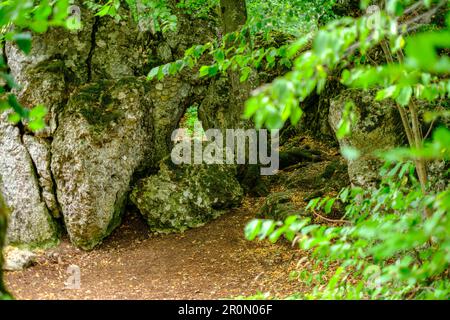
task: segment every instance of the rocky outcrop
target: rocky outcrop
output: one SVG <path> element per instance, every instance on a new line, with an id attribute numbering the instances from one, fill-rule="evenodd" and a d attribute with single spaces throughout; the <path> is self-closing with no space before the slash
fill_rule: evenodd
<path id="1" fill-rule="evenodd" d="M 355 113 L 357 121 L 351 127 L 351 134 L 339 141 L 340 147 L 349 147 L 356 148 L 361 154 L 358 159 L 348 161 L 348 172 L 352 184 L 358 186 L 367 187 L 374 186 L 379 179 L 378 173 L 381 163 L 374 157 L 373 152 L 380 150 L 386 150 L 402 144 L 403 141 L 401 125 L 394 103 L 388 100 L 384 100 L 380 102 L 374 101 L 375 93 L 372 91 L 363 91 L 351 89 L 346 89 L 330 101 L 329 122 L 335 133 L 338 129 L 345 103 L 353 101 L 355 105 Z"/>
<path id="2" fill-rule="evenodd" d="M 52 162 L 51 167 L 57 187 L 57 197 L 61 207 L 66 227 L 72 242 L 84 249 L 90 249 L 97 244 L 118 225 L 125 203 L 132 176 L 137 168 L 142 165 L 152 146 L 152 125 L 150 118 L 152 107 L 147 93 L 149 85 L 143 79 L 126 78 L 118 81 L 102 81 L 84 86 L 72 94 L 67 106 L 59 116 L 60 124 L 55 133 L 52 145 Z"/>
<path id="3" fill-rule="evenodd" d="M 19 94 L 19 98 L 27 91 L 32 94 L 29 88 L 30 81 L 33 81 L 34 77 L 30 77 L 30 72 L 40 66 L 42 71 L 50 71 L 57 67 L 50 63 L 52 61 L 60 61 L 58 68 L 62 66 L 69 72 L 66 75 L 72 82 L 81 83 L 88 81 L 89 68 L 88 63 L 92 45 L 92 36 L 95 22 L 94 13 L 80 5 L 81 14 L 81 28 L 73 31 L 69 31 L 62 28 L 51 28 L 46 33 L 40 34 L 33 34 L 32 50 L 27 56 L 11 43 L 7 43 L 6 48 L 6 54 L 8 58 L 8 64 L 15 79 L 21 86 Z M 46 94 L 51 94 L 51 92 L 46 92 Z M 36 94 L 42 94 L 42 92 Z"/>
<path id="4" fill-rule="evenodd" d="M 161 162 L 159 173 L 141 180 L 131 194 L 131 199 L 146 219 L 151 231 L 164 233 L 184 230 L 188 228 L 197 227 L 218 216 L 226 209 L 241 202 L 242 190 L 235 177 L 236 167 L 227 165 L 173 165 L 169 160 Z"/>
<path id="5" fill-rule="evenodd" d="M 214 21 L 194 20 L 179 14 L 177 30 L 162 34 L 136 21 L 125 5 L 119 11 L 121 19 L 95 16 L 92 11 L 75 1 L 80 9 L 82 29 L 71 31 L 60 28 L 52 28 L 44 34 L 34 35 L 31 53 L 25 56 L 14 44 L 7 43 L 5 51 L 11 72 L 20 87 L 13 89 L 20 103 L 29 108 L 42 104 L 49 110 L 46 118 L 47 128 L 38 132 L 29 132 L 26 126 L 15 127 L 3 120 L 0 124 L 0 188 L 11 211 L 7 240 L 13 244 L 37 245 L 53 243 L 57 240 L 57 221 L 63 222 L 73 243 L 84 249 L 92 249 L 119 224 L 134 176 L 141 176 L 150 169 L 157 171 L 159 161 L 168 155 L 171 149 L 171 134 L 191 101 L 201 101 L 208 81 L 197 79 L 193 72 L 185 72 L 179 77 L 167 77 L 160 81 L 147 82 L 144 78 L 152 67 L 184 57 L 184 51 L 194 44 L 207 42 L 214 38 Z"/>
<path id="6" fill-rule="evenodd" d="M 18 128 L 8 123 L 4 114 L 0 120 L 0 190 L 4 197 L 6 204 L 11 210 L 10 220 L 8 225 L 7 242 L 11 244 L 16 244 L 45 245 L 56 242 L 57 237 L 57 230 L 46 205 L 44 200 L 41 195 L 39 182 L 36 173 L 36 167 L 28 151 L 23 142 L 21 134 Z"/>

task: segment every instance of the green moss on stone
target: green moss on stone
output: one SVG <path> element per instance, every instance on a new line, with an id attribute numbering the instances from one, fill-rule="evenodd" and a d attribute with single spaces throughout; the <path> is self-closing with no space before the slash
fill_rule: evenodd
<path id="1" fill-rule="evenodd" d="M 131 194 L 131 201 L 135 204 L 146 219 L 151 231 L 158 233 L 181 232 L 187 229 L 200 226 L 224 213 L 226 209 L 240 203 L 242 196 L 242 190 L 235 176 L 235 170 L 229 166 L 221 165 L 189 165 L 175 166 L 162 160 L 159 173 L 142 180 Z"/>
<path id="2" fill-rule="evenodd" d="M 123 116 L 123 112 L 118 108 L 119 102 L 115 99 L 113 99 L 110 93 L 112 85 L 112 83 L 108 81 L 100 81 L 83 87 L 71 100 L 71 108 L 75 109 L 80 114 L 86 119 L 89 124 L 93 127 L 94 131 L 102 131 L 110 125 L 111 123 L 116 122 Z"/>
<path id="3" fill-rule="evenodd" d="M 47 72 L 58 73 L 62 74 L 66 73 L 66 68 L 64 62 L 64 61 L 57 59 L 53 60 L 46 60 L 39 63 L 30 70 L 29 74 L 37 74 Z"/>

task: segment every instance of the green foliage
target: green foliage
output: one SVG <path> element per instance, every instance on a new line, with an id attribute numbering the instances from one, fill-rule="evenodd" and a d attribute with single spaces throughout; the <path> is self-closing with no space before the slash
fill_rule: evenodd
<path id="1" fill-rule="evenodd" d="M 182 0 L 178 2 L 177 7 L 178 8 L 182 9 L 182 12 L 190 15 L 197 18 L 208 18 L 214 10 L 214 9 L 218 8 L 220 1 L 218 0 Z"/>
<path id="2" fill-rule="evenodd" d="M 331 22 L 314 35 L 312 48 L 294 57 L 308 39 L 300 39 L 288 49 L 294 59 L 292 71 L 260 89 L 247 101 L 245 116 L 254 120 L 257 127 L 280 128 L 288 119 L 293 123 L 297 122 L 301 103 L 314 91 L 321 93 L 328 78 L 338 70 L 342 70 L 341 81 L 344 85 L 362 90 L 377 89 L 376 100 L 395 99 L 400 111 L 406 112 L 406 131 L 410 118 L 413 123 L 410 129 L 413 142 L 409 148 L 403 147 L 373 154 L 387 161 L 380 174 L 383 179 L 377 188 L 370 190 L 355 188 L 344 188 L 338 196 L 312 199 L 306 208 L 315 217 L 323 217 L 337 211 L 338 203 L 345 205 L 344 215 L 331 226 L 318 223 L 310 218 L 289 217 L 283 222 L 255 219 L 245 227 L 246 239 L 267 239 L 273 243 L 283 236 L 310 254 L 312 258 L 327 265 L 336 265 L 335 273 L 324 282 L 323 278 L 317 279 L 306 270 L 295 275 L 301 281 L 314 286 L 312 292 L 298 294 L 296 298 L 327 299 L 450 299 L 450 284 L 448 270 L 450 259 L 450 190 L 436 191 L 418 173 L 419 181 L 415 174 L 415 164 L 422 165 L 428 160 L 450 161 L 450 129 L 442 126 L 434 130 L 430 142 L 421 138 L 415 101 L 433 103 L 448 101 L 450 95 L 449 22 L 446 27 L 422 31 L 410 36 L 409 31 L 418 28 L 413 24 L 442 7 L 448 8 L 448 1 L 403 1 L 389 0 L 385 9 L 356 19 L 345 18 Z M 351 134 L 351 125 L 357 120 L 353 111 L 353 105 L 348 102 L 343 111 L 336 135 L 339 140 Z M 371 65 L 366 62 L 365 55 L 376 46 L 388 47 L 384 52 L 388 63 Z M 424 112 L 423 118 L 429 121 L 448 116 L 447 104 L 442 111 Z M 342 148 L 342 153 L 349 161 L 359 158 L 359 151 L 352 148 Z M 417 10 L 416 16 L 409 20 L 401 15 Z M 363 1 L 362 6 L 366 8 L 370 1 Z"/>
<path id="3" fill-rule="evenodd" d="M 155 32 L 160 32 L 175 31 L 177 24 L 177 17 L 173 15 L 167 1 L 163 0 L 115 0 L 95 1 L 89 0 L 84 2 L 88 8 L 95 12 L 98 17 L 110 16 L 119 21 L 125 18 L 120 14 L 120 9 L 124 2 L 129 7 L 132 14 L 132 17 L 136 22 L 145 23 L 149 22 Z"/>
<path id="4" fill-rule="evenodd" d="M 341 82 L 347 86 L 364 89 L 374 88 L 379 89 L 377 96 L 379 100 L 389 98 L 395 99 L 400 105 L 407 105 L 413 95 L 416 99 L 430 101 L 440 98 L 447 99 L 450 95 L 450 80 L 445 77 L 450 71 L 450 61 L 448 55 L 440 54 L 441 50 L 450 48 L 450 30 L 429 31 L 404 38 L 404 34 L 408 27 L 408 23 L 400 24 L 397 16 L 387 11 L 380 11 L 376 18 L 372 15 L 367 15 L 357 19 L 345 18 L 331 22 L 319 31 L 314 38 L 312 49 L 304 52 L 293 61 L 293 70 L 262 89 L 247 102 L 245 116 L 253 118 L 257 127 L 265 126 L 271 128 L 278 127 L 290 117 L 291 113 L 298 114 L 299 104 L 315 91 L 321 93 L 328 78 L 334 69 L 341 69 L 357 60 L 355 56 L 363 56 L 371 49 L 387 40 L 398 45 L 391 48 L 393 54 L 399 51 L 406 42 L 406 57 L 404 62 L 374 66 L 366 65 L 353 67 L 342 72 Z M 300 44 L 298 48 L 292 47 L 293 56 L 296 50 L 302 49 Z M 298 43 L 306 43 L 307 39 L 301 39 Z M 401 7 L 402 3 L 394 1 Z"/>
<path id="5" fill-rule="evenodd" d="M 318 21 L 320 18 L 323 22 L 327 22 L 336 17 L 331 8 L 335 2 L 334 0 L 269 0 L 265 1 L 255 0 L 247 0 L 247 10 L 251 21 L 256 24 L 262 24 L 272 28 L 278 31 L 285 32 L 297 37 L 316 30 L 318 26 Z"/>
<path id="6" fill-rule="evenodd" d="M 300 1 L 275 0 L 267 1 L 252 1 L 247 1 L 248 11 L 248 22 L 237 32 L 227 34 L 213 42 L 195 45 L 187 50 L 183 59 L 164 65 L 156 67 L 150 71 L 148 78 L 161 80 L 164 76 L 177 74 L 186 68 L 193 69 L 202 58 L 206 57 L 213 63 L 199 67 L 199 77 L 213 77 L 219 74 L 225 74 L 230 70 L 239 71 L 241 83 L 247 81 L 253 69 L 260 70 L 277 68 L 288 69 L 293 66 L 293 59 L 299 50 L 308 43 L 308 35 L 292 44 L 292 37 L 317 29 L 316 19 L 320 16 L 331 18 L 332 14 L 331 7 L 334 2 L 333 0 L 315 0 L 310 2 Z M 192 13 L 199 6 L 204 3 L 204 8 L 213 8 L 218 1 L 192 0 L 179 3 L 182 8 L 189 7 Z M 294 108 L 292 119 L 300 118 L 302 112 Z M 282 39 L 282 45 L 277 45 L 279 35 Z"/>
<path id="7" fill-rule="evenodd" d="M 316 223 L 312 224 L 310 218 L 302 219 L 296 216 L 289 217 L 283 222 L 276 222 L 268 220 L 254 220 L 247 225 L 245 232 L 247 239 L 251 240 L 257 237 L 274 242 L 283 236 L 311 254 L 312 259 L 328 264 L 339 263 L 334 275 L 328 279 L 325 287 L 323 281 L 318 281 L 305 274 L 300 277 L 299 281 L 315 286 L 311 293 L 301 294 L 300 298 L 319 299 L 402 299 L 408 298 L 425 299 L 450 299 L 450 284 L 448 272 L 450 261 L 450 190 L 438 193 L 423 194 L 414 175 L 414 166 L 409 162 L 399 162 L 394 165 L 386 164 L 381 173 L 385 178 L 376 190 L 364 190 L 360 188 L 344 188 L 336 198 L 319 198 L 311 200 L 307 208 L 310 212 L 330 213 L 335 202 L 346 203 L 344 219 L 338 226 L 328 226 Z"/>
<path id="8" fill-rule="evenodd" d="M 188 136 L 197 138 L 200 137 L 204 136 L 204 132 L 202 128 L 199 132 L 195 132 L 200 128 L 201 124 L 198 117 L 198 105 L 194 105 L 189 107 L 186 111 L 182 125 L 182 127 L 186 128 Z"/>

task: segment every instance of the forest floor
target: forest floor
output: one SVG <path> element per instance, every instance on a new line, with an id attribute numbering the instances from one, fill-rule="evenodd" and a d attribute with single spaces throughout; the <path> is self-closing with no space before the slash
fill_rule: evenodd
<path id="1" fill-rule="evenodd" d="M 252 242 L 245 240 L 243 230 L 246 223 L 255 216 L 254 208 L 258 207 L 257 199 L 247 198 L 243 206 L 228 213 L 202 227 L 186 231 L 182 234 L 158 235 L 150 235 L 144 222 L 136 215 L 130 214 L 125 217 L 124 222 L 104 243 L 94 250 L 87 252 L 77 249 L 66 239 L 56 248 L 41 255 L 34 266 L 26 270 L 6 273 L 6 284 L 16 299 L 208 299 L 231 298 L 243 295 L 254 295 L 260 292 L 269 292 L 272 297 L 282 298 L 299 290 L 299 281 L 289 280 L 289 272 L 294 270 L 301 255 L 299 251 L 293 250 L 287 242 L 273 245 L 268 242 Z M 70 265 L 79 266 L 81 273 L 81 289 L 66 289 L 65 282 L 71 274 L 66 271 Z"/>
<path id="2" fill-rule="evenodd" d="M 246 197 L 239 208 L 234 209 L 202 227 L 188 230 L 180 234 L 158 235 L 150 234 L 144 220 L 136 213 L 127 213 L 123 222 L 101 245 L 88 252 L 75 248 L 65 236 L 59 246 L 40 254 L 34 266 L 25 270 L 6 273 L 6 284 L 16 299 L 224 299 L 265 294 L 271 298 L 285 298 L 299 292 L 305 293 L 311 290 L 311 281 L 299 281 L 298 270 L 307 270 L 321 279 L 332 275 L 332 268 L 324 268 L 316 263 L 308 254 L 292 247 L 290 243 L 282 239 L 275 244 L 265 241 L 247 241 L 244 236 L 244 226 L 256 216 L 284 220 L 276 213 L 287 206 L 295 212 L 302 212 L 310 198 L 326 195 L 335 195 L 339 189 L 348 183 L 347 171 L 337 149 L 305 137 L 295 136 L 281 148 L 294 150 L 290 157 L 297 155 L 294 148 L 301 147 L 305 150 L 317 150 L 321 156 L 313 161 L 294 157 L 294 161 L 274 176 L 268 176 L 269 193 L 267 197 Z M 80 267 L 80 289 L 68 289 L 65 283 L 71 275 L 67 269 L 72 265 Z M 269 197 L 274 198 L 273 202 L 266 206 Z"/>

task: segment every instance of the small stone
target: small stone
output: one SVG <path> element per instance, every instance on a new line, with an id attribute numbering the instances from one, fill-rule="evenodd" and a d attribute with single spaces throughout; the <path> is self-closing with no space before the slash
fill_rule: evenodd
<path id="1" fill-rule="evenodd" d="M 3 269 L 7 271 L 19 271 L 24 269 L 30 266 L 35 262 L 36 258 L 36 254 L 29 250 L 25 249 L 21 249 L 14 247 L 9 246 L 4 249 L 4 262 Z"/>

